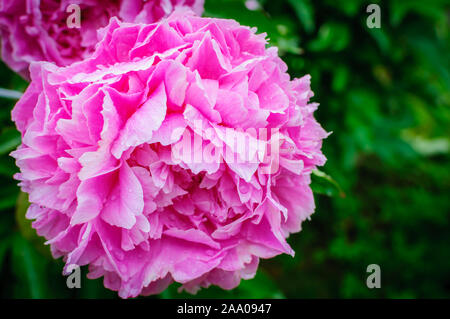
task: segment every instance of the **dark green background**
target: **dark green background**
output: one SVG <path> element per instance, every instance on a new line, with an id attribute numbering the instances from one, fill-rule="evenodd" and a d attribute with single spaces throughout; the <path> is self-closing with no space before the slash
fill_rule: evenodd
<path id="1" fill-rule="evenodd" d="M 323 143 L 328 162 L 322 170 L 333 177 L 341 189 L 316 178 L 314 182 L 317 209 L 310 222 L 306 222 L 301 233 L 293 235 L 289 240 L 296 252 L 295 258 L 284 256 L 262 261 L 256 279 L 245 281 L 234 291 L 223 291 L 217 288 L 204 289 L 195 297 L 272 298 L 355 298 L 450 298 L 450 222 L 449 129 L 450 125 L 449 16 L 448 0 L 394 0 L 390 1 L 330 0 L 293 0 L 261 1 L 262 10 L 247 11 L 242 0 L 206 0 L 206 16 L 233 18 L 246 25 L 256 26 L 259 32 L 267 32 L 271 45 L 277 46 L 293 77 L 311 74 L 315 101 L 321 103 L 316 116 L 326 130 L 335 132 Z M 52 260 L 46 247 L 34 235 L 24 217 L 25 202 L 22 197 L 16 210 L 18 189 L 12 176 L 16 169 L 13 160 L 7 156 L 20 142 L 20 137 L 9 120 L 14 101 L 0 98 L 0 185 L 0 296 L 11 298 L 78 298 L 117 297 L 103 287 L 101 280 L 92 281 L 82 277 L 82 289 L 69 290 L 62 275 L 62 262 Z M 0 64 L 0 87 L 23 91 L 27 84 Z M 370 290 L 366 286 L 366 266 L 377 263 L 381 268 L 382 288 Z M 366 25 L 368 3 L 378 3 L 381 8 L 381 29 L 369 29 Z M 158 297 L 166 298 L 187 296 L 177 293 L 175 285 Z"/>

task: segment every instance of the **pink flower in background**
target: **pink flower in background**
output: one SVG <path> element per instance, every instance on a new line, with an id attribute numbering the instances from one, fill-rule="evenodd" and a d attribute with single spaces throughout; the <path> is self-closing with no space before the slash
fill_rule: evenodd
<path id="1" fill-rule="evenodd" d="M 104 284 L 124 298 L 159 293 L 174 281 L 183 284 L 182 288 L 194 293 L 201 287 L 217 285 L 225 289 L 235 288 L 241 280 L 254 277 L 260 258 L 270 258 L 282 253 L 295 254 L 286 240 L 290 233 L 300 232 L 302 222 L 312 214 L 315 206 L 310 184 L 311 171 L 326 161 L 321 152 L 322 139 L 328 135 L 312 116 L 318 104 L 308 104 L 312 95 L 309 76 L 291 80 L 276 48 L 266 49 L 265 35 L 256 35 L 255 31 L 232 20 L 201 18 L 185 12 L 176 12 L 159 23 L 150 25 L 125 23 L 112 19 L 109 25 L 100 31 L 101 41 L 88 59 L 64 68 L 45 62 L 31 63 L 31 84 L 12 112 L 12 117 L 21 133 L 23 143 L 12 155 L 20 169 L 16 177 L 32 203 L 27 213 L 39 235 L 45 236 L 55 257 L 63 256 L 67 267 L 71 265 L 89 265 L 89 278 L 104 277 Z M 267 154 L 273 143 L 279 143 L 279 148 L 270 160 L 236 161 L 236 157 L 261 148 Z M 226 130 L 248 139 L 244 149 L 232 148 Z M 252 128 L 278 131 L 262 141 L 246 132 Z M 217 161 L 192 161 L 193 157 L 206 150 Z M 186 147 L 186 137 L 197 141 L 186 156 L 180 149 Z"/>
<path id="2" fill-rule="evenodd" d="M 204 0 L 92 0 L 0 0 L 0 33 L 2 45 L 2 58 L 9 67 L 23 76 L 29 78 L 28 66 L 32 61 L 48 61 L 53 62 L 60 66 L 65 66 L 89 56 L 93 51 L 98 41 L 97 36 L 97 29 L 107 25 L 111 17 L 116 16 L 124 22 L 153 23 L 168 15 L 177 7 L 187 7 L 195 11 L 198 15 L 202 14 Z M 71 28 L 67 25 L 67 21 L 72 11 L 67 12 L 69 5 L 79 5 L 81 12 L 81 28 Z"/>

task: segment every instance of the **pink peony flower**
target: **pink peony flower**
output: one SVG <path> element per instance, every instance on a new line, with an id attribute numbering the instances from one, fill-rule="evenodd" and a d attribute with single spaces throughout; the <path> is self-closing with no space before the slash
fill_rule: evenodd
<path id="1" fill-rule="evenodd" d="M 0 34 L 2 41 L 2 58 L 9 67 L 29 79 L 28 65 L 34 61 L 48 61 L 53 62 L 60 66 L 65 66 L 90 56 L 98 42 L 96 30 L 107 25 L 110 18 L 116 16 L 125 22 L 148 23 L 156 22 L 171 13 L 175 7 L 183 6 L 193 9 L 198 15 L 202 15 L 204 0 L 102 0 L 0 0 Z M 71 5 L 79 5 L 81 15 L 80 28 L 73 27 L 69 23 L 71 14 L 75 12 Z"/>
<path id="2" fill-rule="evenodd" d="M 326 160 L 321 151 L 322 139 L 328 135 L 312 116 L 318 104 L 307 104 L 312 95 L 309 75 L 292 81 L 275 47 L 266 49 L 265 36 L 232 20 L 201 18 L 191 14 L 175 12 L 168 18 L 151 25 L 123 23 L 113 18 L 108 26 L 100 31 L 102 40 L 90 58 L 63 68 L 45 62 L 31 63 L 31 84 L 12 112 L 13 119 L 22 134 L 22 145 L 12 154 L 21 170 L 16 176 L 32 203 L 27 213 L 39 235 L 45 236 L 55 257 L 64 256 L 67 271 L 71 265 L 89 265 L 89 279 L 104 276 L 104 284 L 124 298 L 159 293 L 174 281 L 183 284 L 181 288 L 194 293 L 200 288 L 216 285 L 228 290 L 254 276 L 260 258 L 270 258 L 282 253 L 295 254 L 285 239 L 292 233 L 300 231 L 302 222 L 313 213 L 315 206 L 310 184 L 311 171 Z M 252 129 L 266 134 L 252 134 Z"/>

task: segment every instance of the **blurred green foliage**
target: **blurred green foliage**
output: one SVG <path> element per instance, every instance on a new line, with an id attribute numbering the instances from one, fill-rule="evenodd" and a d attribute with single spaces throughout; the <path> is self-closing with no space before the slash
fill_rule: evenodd
<path id="1" fill-rule="evenodd" d="M 450 128 L 449 8 L 447 0 L 394 0 L 388 1 L 336 0 L 260 0 L 258 10 L 247 10 L 244 0 L 206 0 L 206 16 L 232 18 L 243 24 L 257 27 L 259 32 L 266 32 L 271 44 L 277 46 L 293 77 L 311 74 L 315 100 L 321 104 L 316 116 L 326 130 L 335 132 L 323 143 L 328 162 L 324 168 L 313 176 L 313 187 L 316 193 L 317 210 L 300 234 L 293 235 L 289 240 L 296 252 L 295 258 L 283 256 L 263 261 L 255 279 L 243 282 L 236 290 L 226 291 L 213 287 L 201 290 L 195 297 L 218 298 L 313 298 L 318 297 L 357 298 L 437 298 L 450 297 L 450 200 L 449 132 Z M 0 297 L 45 298 L 105 298 L 117 296 L 103 288 L 101 280 L 88 280 L 83 276 L 81 289 L 69 290 L 62 275 L 62 261 L 52 261 L 48 251 L 25 220 L 26 200 L 23 196 L 17 200 L 19 192 L 12 175 L 17 171 L 13 161 L 7 154 L 21 142 L 9 118 L 14 101 L 0 98 L 0 182 L 2 186 L 0 197 Z M 23 91 L 27 84 L 0 64 L 0 87 Z M 381 268 L 381 289 L 366 288 L 366 266 L 377 263 Z M 368 29 L 366 6 L 375 2 L 381 7 L 381 29 Z M 173 286 L 158 298 L 191 297 Z"/>

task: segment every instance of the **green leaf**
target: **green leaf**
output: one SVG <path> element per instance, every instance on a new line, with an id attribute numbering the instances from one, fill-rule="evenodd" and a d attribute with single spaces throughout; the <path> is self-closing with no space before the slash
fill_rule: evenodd
<path id="1" fill-rule="evenodd" d="M 32 228 L 32 221 L 26 218 L 26 213 L 29 206 L 28 197 L 27 193 L 20 192 L 17 198 L 16 210 L 15 213 L 16 223 L 22 236 L 36 248 L 41 254 L 49 259 L 52 259 L 48 246 L 45 245 L 45 238 L 38 236 L 35 229 Z"/>
<path id="2" fill-rule="evenodd" d="M 415 151 L 423 156 L 433 156 L 441 154 L 448 154 L 450 151 L 450 140 L 444 137 L 432 139 L 428 139 L 420 136 L 407 135 L 405 132 L 404 138 L 411 146 Z"/>
<path id="3" fill-rule="evenodd" d="M 343 66 L 339 66 L 335 69 L 332 83 L 332 87 L 335 92 L 342 92 L 346 87 L 349 80 L 349 73 L 347 68 Z"/>
<path id="4" fill-rule="evenodd" d="M 17 283 L 15 291 L 15 297 L 24 298 L 43 298 L 47 297 L 46 287 L 47 281 L 47 277 L 45 272 L 47 261 L 47 259 L 43 258 L 33 247 L 31 244 L 20 235 L 16 234 L 13 241 L 12 260 L 12 268 Z"/>
<path id="5" fill-rule="evenodd" d="M 34 231 L 31 226 L 31 220 L 26 219 L 25 215 L 30 204 L 28 201 L 28 196 L 26 193 L 20 192 L 17 201 L 16 210 L 15 212 L 16 222 L 19 228 L 21 234 L 28 240 L 33 240 L 37 237 Z"/>
<path id="6" fill-rule="evenodd" d="M 411 0 L 407 1 L 401 0 L 392 0 L 390 3 L 390 11 L 391 13 L 390 18 L 391 22 L 394 26 L 398 26 L 404 19 L 407 14 L 411 12 L 418 13 L 425 16 L 428 16 L 433 19 L 439 19 L 443 15 L 445 15 L 445 4 L 449 4 L 444 0 L 434 0 L 430 1 L 416 0 Z"/>
<path id="7" fill-rule="evenodd" d="M 103 278 L 92 279 L 88 279 L 86 275 L 87 275 L 88 271 L 88 266 L 82 266 L 81 269 L 81 279 L 82 277 L 81 285 L 81 289 L 76 289 L 75 293 L 77 293 L 77 297 L 84 299 L 114 299 L 118 298 L 117 292 L 109 290 L 105 288 L 103 282 Z M 65 288 L 66 292 L 68 290 L 66 286 Z M 65 283 L 66 278 L 64 278 Z"/>
<path id="8" fill-rule="evenodd" d="M 307 33 L 311 33 L 315 29 L 314 14 L 314 9 L 309 0 L 287 0 L 294 9 L 299 20 L 302 24 L 304 28 Z"/>
<path id="9" fill-rule="evenodd" d="M 0 211 L 9 209 L 14 208 L 19 190 L 16 184 L 16 182 L 11 179 L 11 175 L 9 175 L 7 179 L 6 179 L 2 177 L 0 179 L 0 183 L 2 186 L 2 191 L 0 194 Z M 1 165 L 1 161 L 2 157 L 0 157 L 0 167 Z"/>
<path id="10" fill-rule="evenodd" d="M 246 280 L 242 280 L 240 285 L 237 289 L 240 298 L 263 299 L 281 299 L 285 298 L 284 294 L 277 285 L 275 281 L 261 269 L 259 269 L 254 279 Z"/>
<path id="11" fill-rule="evenodd" d="M 286 19 L 283 17 L 273 17 L 260 10 L 254 11 L 248 10 L 245 6 L 243 1 L 239 0 L 216 0 L 212 1 L 206 1 L 204 16 L 218 18 L 233 19 L 244 25 L 257 28 L 257 34 L 266 33 L 270 45 L 278 47 L 280 56 L 286 53 L 298 54 L 302 52 L 301 48 L 299 46 L 299 38 L 296 32 L 296 23 L 291 19 Z"/>
<path id="12" fill-rule="evenodd" d="M 11 186 L 7 187 L 3 187 L 2 193 L 0 196 L 0 211 L 13 208 L 14 207 L 16 203 L 17 193 L 17 187 Z"/>
<path id="13" fill-rule="evenodd" d="M 380 28 L 374 28 L 372 29 L 368 29 L 368 33 L 372 36 L 383 54 L 387 54 L 391 53 L 390 51 L 391 45 L 390 40 L 387 33 L 384 29 Z"/>
<path id="14" fill-rule="evenodd" d="M 0 175 L 8 178 L 11 179 L 12 177 L 18 170 L 17 166 L 16 166 L 13 158 L 8 156 L 0 156 Z"/>
<path id="15" fill-rule="evenodd" d="M 21 142 L 21 136 L 19 132 L 14 128 L 6 128 L 1 132 L 0 137 L 0 155 L 8 154 L 10 152 L 16 148 Z"/>
<path id="16" fill-rule="evenodd" d="M 259 269 L 256 274 L 255 278 L 246 280 L 242 280 L 238 287 L 230 290 L 225 290 L 216 286 L 211 286 L 208 288 L 203 288 L 194 295 L 184 292 L 179 293 L 178 290 L 180 286 L 179 284 L 173 284 L 167 289 L 159 295 L 160 298 L 165 299 L 180 299 L 178 298 L 184 299 L 191 298 L 196 299 L 200 298 L 229 299 L 231 298 L 236 299 L 277 299 L 286 298 L 277 285 L 277 283 L 261 269 Z"/>
<path id="17" fill-rule="evenodd" d="M 1 273 L 3 265 L 3 261 L 7 253 L 10 248 L 11 243 L 10 238 L 5 238 L 7 239 L 2 239 L 0 242 L 0 273 Z"/>
<path id="18" fill-rule="evenodd" d="M 346 15 L 353 17 L 357 15 L 360 10 L 364 0 L 351 0 L 353 1 L 345 0 L 327 0 L 326 3 L 337 11 L 341 11 L 342 12 Z"/>
<path id="19" fill-rule="evenodd" d="M 336 196 L 345 197 L 345 194 L 339 184 L 330 176 L 317 169 L 312 172 L 311 179 L 312 177 L 311 187 L 314 192 L 320 194 L 326 195 L 332 197 Z"/>
<path id="20" fill-rule="evenodd" d="M 1 88 L 0 89 L 0 97 L 2 98 L 16 100 L 20 99 L 20 98 L 22 95 L 22 93 L 18 91 Z"/>
<path id="21" fill-rule="evenodd" d="M 330 22 L 322 25 L 319 30 L 317 38 L 309 43 L 309 49 L 312 51 L 325 51 L 330 50 L 336 52 L 341 51 L 347 47 L 350 42 L 351 35 L 348 26 L 342 24 Z"/>

